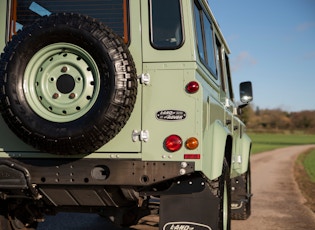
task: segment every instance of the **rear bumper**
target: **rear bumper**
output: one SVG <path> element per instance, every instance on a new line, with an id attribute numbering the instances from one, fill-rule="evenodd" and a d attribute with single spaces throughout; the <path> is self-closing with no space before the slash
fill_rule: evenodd
<path id="1" fill-rule="evenodd" d="M 0 199 L 15 198 L 32 197 L 32 199 L 39 199 L 42 197 L 46 197 L 53 206 L 67 205 L 68 206 L 115 206 L 119 205 L 114 201 L 116 191 L 122 188 L 132 191 L 130 188 L 150 186 L 156 184 L 187 174 L 194 172 L 194 163 L 187 162 L 184 164 L 181 162 L 147 162 L 132 160 L 84 159 L 86 158 L 78 159 L 24 159 L 2 158 L 0 161 Z"/>
<path id="2" fill-rule="evenodd" d="M 27 158 L 28 159 L 0 159 L 0 188 L 6 188 L 10 185 L 23 188 L 28 184 L 45 185 L 116 185 L 139 186 L 146 186 L 154 184 L 194 172 L 195 168 L 194 162 L 185 162 L 185 165 L 180 162 L 147 162 L 135 160 L 119 160 L 97 159 L 37 159 Z"/>

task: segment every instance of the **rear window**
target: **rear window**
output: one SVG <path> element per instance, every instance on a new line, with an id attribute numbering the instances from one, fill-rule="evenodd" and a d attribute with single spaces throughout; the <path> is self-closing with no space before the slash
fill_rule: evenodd
<path id="1" fill-rule="evenodd" d="M 161 49 L 177 49 L 182 45 L 183 41 L 183 35 L 181 15 L 181 5 L 179 0 L 151 0 L 151 43 L 154 48 Z"/>
<path id="2" fill-rule="evenodd" d="M 16 22 L 15 31 L 17 31 L 22 28 L 22 27 L 31 23 L 38 18 L 53 13 L 70 12 L 83 14 L 97 19 L 105 24 L 111 28 L 116 33 L 127 40 L 128 35 L 126 30 L 128 17 L 126 8 L 128 0 L 39 0 L 35 1 L 29 0 L 18 0 L 17 5 L 12 17 Z"/>

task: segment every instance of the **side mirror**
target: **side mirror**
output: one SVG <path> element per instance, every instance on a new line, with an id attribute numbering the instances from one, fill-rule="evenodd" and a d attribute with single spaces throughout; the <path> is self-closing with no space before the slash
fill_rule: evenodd
<path id="1" fill-rule="evenodd" d="M 245 82 L 240 83 L 240 99 L 242 103 L 247 104 L 253 100 L 252 85 L 253 84 L 249 81 Z"/>
<path id="2" fill-rule="evenodd" d="M 246 82 L 244 82 L 240 83 L 240 99 L 243 104 L 239 105 L 237 109 L 237 114 L 240 115 L 242 114 L 242 108 L 246 107 L 250 101 L 251 102 L 253 100 L 252 85 L 252 83 L 248 81 Z"/>

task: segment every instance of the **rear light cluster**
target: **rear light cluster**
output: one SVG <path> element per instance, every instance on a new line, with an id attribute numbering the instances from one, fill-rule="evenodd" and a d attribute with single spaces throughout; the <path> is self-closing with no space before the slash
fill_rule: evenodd
<path id="1" fill-rule="evenodd" d="M 199 89 L 199 83 L 195 81 L 192 81 L 187 84 L 185 90 L 186 88 L 186 92 L 191 94 L 196 93 Z"/>
<path id="2" fill-rule="evenodd" d="M 177 135 L 171 135 L 167 137 L 164 142 L 165 147 L 167 151 L 172 152 L 178 151 L 182 146 L 183 143 L 181 138 Z"/>
<path id="3" fill-rule="evenodd" d="M 195 149 L 199 146 L 199 142 L 197 138 L 193 137 L 190 137 L 190 138 L 186 140 L 185 145 L 186 148 L 190 150 L 194 150 Z"/>
<path id="4" fill-rule="evenodd" d="M 167 137 L 164 142 L 164 146 L 167 151 L 171 152 L 175 152 L 181 149 L 183 145 L 184 145 L 187 150 L 194 150 L 198 148 L 199 144 L 199 142 L 197 138 L 193 137 L 188 138 L 184 143 L 181 137 L 177 135 L 174 134 Z M 199 83 L 195 81 L 191 81 L 186 85 L 185 89 L 187 93 L 192 94 L 193 94 L 199 91 Z M 184 159 L 200 159 L 200 154 L 184 154 Z"/>
<path id="5" fill-rule="evenodd" d="M 187 150 L 194 150 L 198 148 L 199 144 L 199 142 L 197 138 L 193 137 L 188 138 L 184 143 L 181 137 L 177 135 L 174 134 L 167 137 L 164 142 L 164 146 L 167 151 L 171 152 L 175 152 L 181 149 L 183 145 L 184 145 Z M 185 154 L 184 157 L 184 159 L 200 159 L 200 154 Z"/>

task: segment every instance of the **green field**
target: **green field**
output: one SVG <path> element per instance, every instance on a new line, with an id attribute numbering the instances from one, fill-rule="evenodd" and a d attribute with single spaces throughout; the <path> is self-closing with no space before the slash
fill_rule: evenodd
<path id="1" fill-rule="evenodd" d="M 252 148 L 252 152 L 253 154 L 266 151 L 289 146 L 296 145 L 315 144 L 315 135 L 297 134 L 283 134 L 263 133 L 248 133 L 251 138 L 253 143 Z"/>

